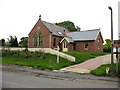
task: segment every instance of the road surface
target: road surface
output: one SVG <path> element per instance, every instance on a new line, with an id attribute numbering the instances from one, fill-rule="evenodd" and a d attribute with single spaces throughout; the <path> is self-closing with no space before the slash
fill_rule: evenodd
<path id="1" fill-rule="evenodd" d="M 3 78 L 2 76 L 2 88 L 118 88 L 118 86 L 117 82 L 114 82 L 108 83 L 104 81 L 87 80 L 84 80 L 82 79 L 78 81 L 65 80 L 53 79 L 49 78 L 39 77 L 33 76 L 35 75 L 28 72 L 21 72 L 17 71 L 19 72 L 3 71 L 2 74 Z"/>

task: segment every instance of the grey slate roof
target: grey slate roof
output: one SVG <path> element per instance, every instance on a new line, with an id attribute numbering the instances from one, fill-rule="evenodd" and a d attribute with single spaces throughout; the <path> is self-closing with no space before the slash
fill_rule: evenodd
<path id="1" fill-rule="evenodd" d="M 97 37 L 99 32 L 100 32 L 100 29 L 92 30 L 83 31 L 77 32 L 70 32 L 65 28 L 54 24 L 43 21 L 41 22 L 47 27 L 50 32 L 52 32 L 52 35 L 60 36 L 64 37 L 67 41 L 71 42 L 78 41 L 87 41 L 96 40 Z M 66 31 L 66 35 L 69 37 L 65 37 L 65 33 Z M 69 38 L 70 37 L 72 38 Z"/>
<path id="2" fill-rule="evenodd" d="M 64 35 L 64 31 L 67 32 L 68 32 L 68 30 L 64 28 L 54 24 L 43 21 L 41 22 L 47 27 L 50 32 L 52 32 L 52 35 L 55 35 L 64 37 L 65 33 Z"/>
<path id="3" fill-rule="evenodd" d="M 85 31 L 75 32 L 71 32 L 67 33 L 67 36 L 72 37 L 73 41 L 87 41 L 96 40 L 97 36 L 100 31 L 99 29 L 95 30 L 91 30 Z"/>
<path id="4" fill-rule="evenodd" d="M 65 39 L 69 42 L 73 43 L 74 42 L 72 38 L 68 37 L 65 37 Z"/>

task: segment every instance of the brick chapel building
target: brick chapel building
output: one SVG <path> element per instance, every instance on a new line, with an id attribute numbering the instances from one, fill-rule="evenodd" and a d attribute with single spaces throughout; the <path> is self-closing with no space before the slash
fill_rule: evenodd
<path id="1" fill-rule="evenodd" d="M 59 46 L 61 51 L 71 51 L 88 52 L 103 52 L 103 39 L 101 34 L 100 29 L 98 29 L 82 31 L 71 32 L 65 28 L 62 27 L 54 24 L 43 21 L 40 17 L 39 19 L 29 34 L 28 41 L 28 48 L 50 48 L 55 49 Z"/>

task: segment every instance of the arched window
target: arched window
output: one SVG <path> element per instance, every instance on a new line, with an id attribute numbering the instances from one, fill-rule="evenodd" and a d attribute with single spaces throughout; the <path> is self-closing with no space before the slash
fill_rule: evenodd
<path id="1" fill-rule="evenodd" d="M 39 42 L 38 46 L 43 46 L 43 34 L 41 33 L 40 32 L 38 38 Z"/>
<path id="2" fill-rule="evenodd" d="M 53 41 L 53 45 L 55 48 L 56 44 L 56 38 L 54 38 Z"/>
<path id="3" fill-rule="evenodd" d="M 43 46 L 43 34 L 41 33 L 37 34 L 36 32 L 34 35 L 33 41 L 34 39 L 34 45 L 35 47 L 39 46 Z"/>
<path id="4" fill-rule="evenodd" d="M 84 48 L 86 49 L 84 50 L 88 50 L 88 42 L 85 42 Z"/>
<path id="5" fill-rule="evenodd" d="M 34 37 L 33 41 L 34 39 L 34 45 L 36 48 L 37 44 L 37 34 L 35 33 Z"/>

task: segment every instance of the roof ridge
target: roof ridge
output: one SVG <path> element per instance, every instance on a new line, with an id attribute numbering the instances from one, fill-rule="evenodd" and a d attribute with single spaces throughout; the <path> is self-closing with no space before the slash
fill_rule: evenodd
<path id="1" fill-rule="evenodd" d="M 100 29 L 97 29 L 85 30 L 79 32 L 90 31 L 96 31 L 101 29 L 99 28 Z"/>
<path id="2" fill-rule="evenodd" d="M 64 28 L 64 27 L 57 25 L 54 23 L 47 22 L 42 20 L 43 22 L 54 25 L 55 26 L 56 26 Z M 65 29 L 66 29 L 66 28 L 65 27 Z"/>
<path id="3" fill-rule="evenodd" d="M 67 28 L 57 25 L 54 23 L 52 23 L 41 20 L 43 22 L 53 25 L 57 27 L 63 28 L 64 29 L 68 31 L 69 31 Z"/>
<path id="4" fill-rule="evenodd" d="M 54 23 L 52 23 L 41 20 L 43 22 L 54 25 Z"/>
<path id="5" fill-rule="evenodd" d="M 94 31 L 101 30 L 99 29 L 91 29 L 93 30 L 88 30 L 78 31 L 66 32 L 68 33 L 79 32 L 83 32 Z"/>
<path id="6" fill-rule="evenodd" d="M 67 38 L 71 38 L 73 37 L 65 36 Z"/>

